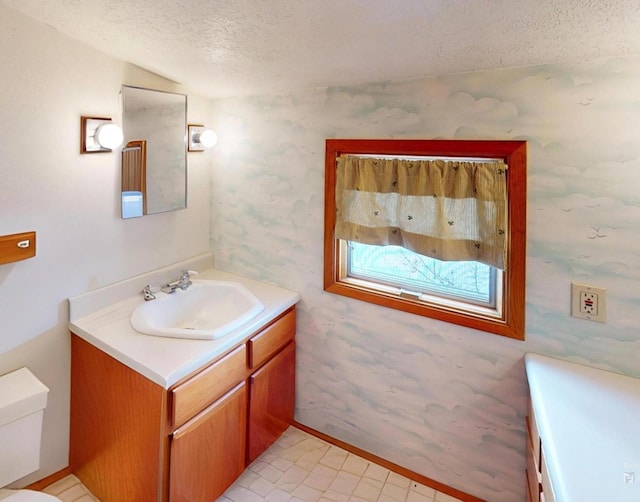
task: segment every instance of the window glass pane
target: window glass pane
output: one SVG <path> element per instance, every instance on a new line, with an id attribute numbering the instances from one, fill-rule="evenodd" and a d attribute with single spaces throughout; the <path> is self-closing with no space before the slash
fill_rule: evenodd
<path id="1" fill-rule="evenodd" d="M 469 261 L 445 262 L 418 254 L 398 246 L 375 246 L 350 241 L 348 244 L 347 275 L 351 277 L 403 288 L 412 291 L 450 298 L 490 307 L 495 307 L 496 269 L 482 263 Z"/>

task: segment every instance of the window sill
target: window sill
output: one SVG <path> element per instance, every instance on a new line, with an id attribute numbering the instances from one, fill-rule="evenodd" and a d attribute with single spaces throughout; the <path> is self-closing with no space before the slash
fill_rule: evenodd
<path id="1" fill-rule="evenodd" d="M 514 326 L 504 319 L 489 319 L 485 316 L 477 317 L 469 313 L 450 310 L 443 307 L 428 304 L 424 302 L 372 290 L 342 282 L 332 282 L 323 289 L 328 292 L 378 305 L 462 326 L 519 340 L 524 340 L 524 327 Z"/>

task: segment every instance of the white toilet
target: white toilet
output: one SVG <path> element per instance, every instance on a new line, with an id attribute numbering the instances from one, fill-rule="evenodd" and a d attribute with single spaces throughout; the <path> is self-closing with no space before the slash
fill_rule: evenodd
<path id="1" fill-rule="evenodd" d="M 26 368 L 22 368 L 0 377 L 0 446 L 0 502 L 46 502 L 61 501 L 57 497 L 31 490 L 16 490 L 1 488 L 37 470 L 40 463 L 40 446 L 43 414 L 47 403 L 48 388 L 41 382 Z"/>

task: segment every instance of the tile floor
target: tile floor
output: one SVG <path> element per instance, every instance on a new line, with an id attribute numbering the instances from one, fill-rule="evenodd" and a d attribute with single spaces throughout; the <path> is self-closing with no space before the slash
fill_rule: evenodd
<path id="1" fill-rule="evenodd" d="M 249 466 L 236 482 L 225 492 L 218 502 L 428 502 L 459 502 L 455 498 L 415 482 L 291 426 L 274 444 Z"/>
<path id="2" fill-rule="evenodd" d="M 459 502 L 457 499 L 406 478 L 291 426 L 272 446 L 253 462 L 217 502 Z M 56 495 L 64 502 L 98 502 L 75 476 L 69 476 L 48 487 L 43 491 Z"/>
<path id="3" fill-rule="evenodd" d="M 70 475 L 50 485 L 43 490 L 42 491 L 60 498 L 64 502 L 99 502 L 80 481 L 75 475 Z"/>

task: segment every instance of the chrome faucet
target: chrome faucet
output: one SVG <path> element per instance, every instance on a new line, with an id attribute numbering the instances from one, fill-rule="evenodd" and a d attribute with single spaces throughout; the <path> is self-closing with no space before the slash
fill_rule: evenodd
<path id="1" fill-rule="evenodd" d="M 180 277 L 177 281 L 165 284 L 161 287 L 161 291 L 169 294 L 174 292 L 178 288 L 184 291 L 188 289 L 192 285 L 192 281 L 190 279 L 190 271 L 184 269 L 181 273 Z"/>
<path id="2" fill-rule="evenodd" d="M 197 274 L 195 271 L 183 270 L 181 272 L 180 278 L 176 281 L 164 284 L 160 287 L 160 291 L 169 294 L 173 293 L 178 288 L 185 291 L 192 285 L 191 276 Z M 150 285 L 146 285 L 140 293 L 142 294 L 145 301 L 150 301 L 156 299 L 156 297 Z M 156 293 L 157 289 L 155 289 Z"/>

